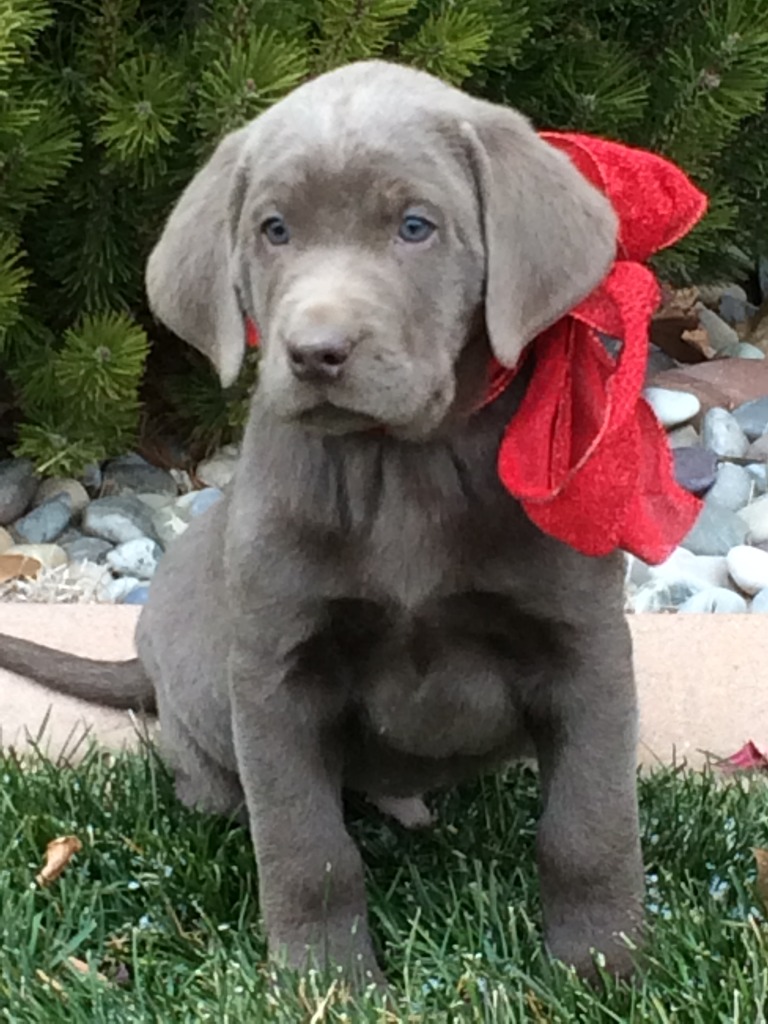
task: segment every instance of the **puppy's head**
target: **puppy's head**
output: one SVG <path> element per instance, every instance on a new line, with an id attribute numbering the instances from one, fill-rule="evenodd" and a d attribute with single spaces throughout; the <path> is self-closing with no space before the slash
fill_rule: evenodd
<path id="1" fill-rule="evenodd" d="M 457 400 L 457 379 L 468 340 L 483 320 L 494 355 L 512 367 L 529 340 L 569 310 L 602 279 L 615 252 L 616 222 L 610 204 L 558 151 L 541 141 L 525 119 L 514 111 L 479 101 L 420 72 L 376 61 L 341 68 L 302 86 L 245 128 L 226 137 L 180 198 L 148 263 L 147 288 L 153 310 L 170 328 L 210 357 L 225 385 L 235 379 L 244 353 L 244 315 L 257 322 L 262 341 L 259 387 L 274 416 L 339 433 L 383 425 L 397 436 L 419 439 L 438 429 Z"/>

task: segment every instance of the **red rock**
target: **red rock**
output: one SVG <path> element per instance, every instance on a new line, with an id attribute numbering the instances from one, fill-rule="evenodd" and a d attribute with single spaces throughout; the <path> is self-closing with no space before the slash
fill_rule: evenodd
<path id="1" fill-rule="evenodd" d="M 673 390 L 680 390 L 695 394 L 702 404 L 702 414 L 717 406 L 731 410 L 745 402 L 768 395 L 768 361 L 747 360 L 735 358 L 729 358 L 663 371 L 655 375 L 648 381 L 648 385 Z"/>

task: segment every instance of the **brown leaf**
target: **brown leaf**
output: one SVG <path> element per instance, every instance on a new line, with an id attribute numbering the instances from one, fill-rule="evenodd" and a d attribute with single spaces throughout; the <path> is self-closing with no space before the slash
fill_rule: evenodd
<path id="1" fill-rule="evenodd" d="M 82 850 L 82 842 L 75 836 L 61 836 L 48 843 L 46 850 L 46 861 L 44 866 L 35 878 L 38 885 L 44 886 L 57 879 L 65 869 L 74 855 Z"/>
<path id="2" fill-rule="evenodd" d="M 764 912 L 768 913 L 768 849 L 762 848 L 753 848 L 752 851 L 755 859 L 757 870 L 757 876 L 755 886 L 756 894 L 763 908 Z"/>
<path id="3" fill-rule="evenodd" d="M 699 326 L 693 329 L 686 330 L 682 331 L 681 338 L 688 344 L 702 353 L 706 359 L 712 359 L 716 354 L 716 350 L 710 345 L 708 333 L 705 328 Z"/>
<path id="4" fill-rule="evenodd" d="M 105 975 L 100 972 L 92 970 L 88 963 L 75 957 L 68 957 L 66 963 L 77 972 L 81 974 L 88 975 L 94 974 L 100 981 L 105 982 L 108 980 Z"/>
<path id="5" fill-rule="evenodd" d="M 27 555 L 11 553 L 13 554 L 0 554 L 0 583 L 23 577 L 36 577 L 43 565 L 40 561 Z"/>

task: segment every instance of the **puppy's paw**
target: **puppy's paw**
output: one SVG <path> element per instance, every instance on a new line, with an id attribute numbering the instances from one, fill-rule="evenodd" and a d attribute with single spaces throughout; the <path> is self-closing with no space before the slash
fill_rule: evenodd
<path id="1" fill-rule="evenodd" d="M 392 817 L 404 827 L 413 830 L 431 827 L 435 822 L 435 818 L 421 797 L 398 798 L 394 797 L 379 797 L 371 800 L 373 804 L 382 813 Z"/>
<path id="2" fill-rule="evenodd" d="M 623 926 L 617 922 L 616 927 L 590 927 L 588 922 L 583 921 L 548 929 L 546 937 L 546 945 L 549 952 L 554 958 L 574 968 L 581 977 L 593 983 L 598 981 L 602 972 L 621 979 L 629 979 L 638 970 L 642 949 L 641 931 L 636 924 L 625 921 Z"/>

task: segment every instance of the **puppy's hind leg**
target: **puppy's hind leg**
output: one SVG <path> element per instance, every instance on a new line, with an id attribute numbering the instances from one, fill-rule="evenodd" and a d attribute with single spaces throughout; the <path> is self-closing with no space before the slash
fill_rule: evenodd
<path id="1" fill-rule="evenodd" d="M 243 793 L 237 775 L 221 765 L 202 749 L 182 722 L 171 714 L 165 713 L 161 719 L 160 749 L 164 759 L 174 773 L 176 797 L 186 806 L 215 815 L 234 818 L 244 825 L 248 824 Z"/>

